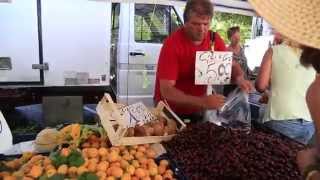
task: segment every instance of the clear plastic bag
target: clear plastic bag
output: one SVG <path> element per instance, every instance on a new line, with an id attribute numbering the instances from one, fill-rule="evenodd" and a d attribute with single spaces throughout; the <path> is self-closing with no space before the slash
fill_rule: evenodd
<path id="1" fill-rule="evenodd" d="M 229 94 L 226 100 L 226 102 L 224 106 L 218 110 L 210 110 L 206 112 L 205 120 L 209 121 L 222 126 L 229 127 L 233 129 L 237 129 L 247 131 L 249 132 L 251 128 L 251 115 L 250 106 L 248 100 L 248 94 L 243 92 L 238 88 L 237 88 Z"/>

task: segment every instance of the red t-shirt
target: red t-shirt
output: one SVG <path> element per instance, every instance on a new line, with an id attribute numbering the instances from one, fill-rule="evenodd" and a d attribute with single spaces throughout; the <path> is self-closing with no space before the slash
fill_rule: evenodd
<path id="1" fill-rule="evenodd" d="M 166 39 L 161 50 L 158 62 L 156 78 L 155 91 L 154 98 L 156 102 L 157 102 L 163 99 L 160 92 L 160 79 L 167 80 L 175 80 L 176 82 L 175 87 L 180 90 L 189 95 L 198 96 L 202 96 L 206 94 L 207 85 L 195 85 L 195 61 L 196 51 L 206 51 L 211 49 L 210 46 L 211 41 L 210 38 L 210 33 L 208 33 L 206 37 L 200 45 L 195 45 L 186 35 L 183 28 L 180 28 Z M 200 109 L 177 106 L 174 102 L 168 102 L 173 111 L 179 114 L 189 114 L 200 111 Z M 218 33 L 215 33 L 214 46 L 215 51 L 226 51 L 226 47 L 224 42 L 221 38 Z"/>

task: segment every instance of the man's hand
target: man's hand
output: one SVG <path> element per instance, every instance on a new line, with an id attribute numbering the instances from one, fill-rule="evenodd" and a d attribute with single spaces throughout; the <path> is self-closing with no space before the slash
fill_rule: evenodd
<path id="1" fill-rule="evenodd" d="M 243 78 L 239 78 L 236 82 L 236 83 L 240 88 L 241 90 L 247 93 L 251 92 L 251 90 L 252 92 L 254 88 L 251 82 L 250 81 Z"/>
<path id="2" fill-rule="evenodd" d="M 217 94 L 215 94 L 213 95 L 204 96 L 203 99 L 203 104 L 206 109 L 218 109 L 222 107 L 225 103 L 225 97 L 221 95 Z"/>

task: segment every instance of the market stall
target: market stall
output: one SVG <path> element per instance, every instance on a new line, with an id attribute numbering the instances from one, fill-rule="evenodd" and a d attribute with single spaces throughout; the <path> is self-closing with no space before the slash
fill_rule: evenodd
<path id="1" fill-rule="evenodd" d="M 101 121 L 95 126 L 75 124 L 68 125 L 61 128 L 54 128 L 42 130 L 31 144 L 35 152 L 25 152 L 21 154 L 1 156 L 0 177 L 4 179 L 18 179 L 24 177 L 24 179 L 63 179 L 67 178 L 76 179 L 177 179 L 285 179 L 300 179 L 301 176 L 296 164 L 296 153 L 305 146 L 262 127 L 253 126 L 249 131 L 241 129 L 218 126 L 211 122 L 185 124 L 164 104 L 160 103 L 157 108 L 146 108 L 143 104 L 139 103 L 128 106 L 115 103 L 106 95 L 96 107 Z M 132 118 L 136 119 L 137 123 L 132 123 Z"/>

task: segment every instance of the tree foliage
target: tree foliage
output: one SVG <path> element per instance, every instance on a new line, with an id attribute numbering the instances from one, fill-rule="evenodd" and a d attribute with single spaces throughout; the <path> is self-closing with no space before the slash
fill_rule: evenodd
<path id="1" fill-rule="evenodd" d="M 248 16 L 236 14 L 227 13 L 219 12 L 215 12 L 211 27 L 211 29 L 219 33 L 226 43 L 229 44 L 230 42 L 228 38 L 227 37 L 227 29 L 233 26 L 238 26 L 240 27 L 241 41 L 242 45 L 244 43 L 246 39 L 250 39 L 251 38 L 252 18 L 251 16 Z"/>

